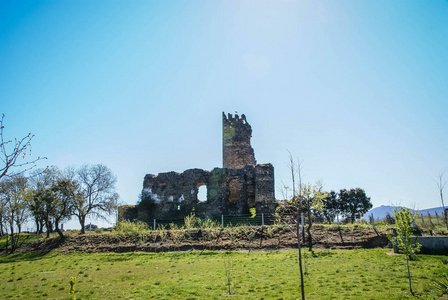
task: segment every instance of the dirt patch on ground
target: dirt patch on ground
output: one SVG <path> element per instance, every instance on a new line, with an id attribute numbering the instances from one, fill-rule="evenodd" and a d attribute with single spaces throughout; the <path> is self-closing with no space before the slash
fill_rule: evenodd
<path id="1" fill-rule="evenodd" d="M 145 234 L 122 234 L 112 233 L 75 235 L 69 236 L 63 241 L 58 238 L 45 239 L 39 243 L 33 242 L 24 245 L 17 250 L 18 252 L 39 251 L 45 251 L 57 249 L 67 253 L 78 251 L 97 253 L 108 252 L 122 253 L 127 252 L 156 252 L 206 250 L 224 250 L 257 251 L 292 249 L 297 248 L 297 238 L 294 228 L 284 227 L 268 227 L 246 227 L 222 230 L 218 229 L 182 231 L 161 233 L 156 231 Z M 371 228 L 357 227 L 342 228 L 314 225 L 311 230 L 312 236 L 312 244 L 314 249 L 343 249 L 366 248 L 385 247 L 388 242 L 385 232 L 381 231 L 376 231 Z M 309 247 L 306 240 L 301 247 Z"/>

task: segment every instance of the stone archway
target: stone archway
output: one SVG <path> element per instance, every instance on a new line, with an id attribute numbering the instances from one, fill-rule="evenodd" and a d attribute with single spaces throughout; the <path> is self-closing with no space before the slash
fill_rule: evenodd
<path id="1" fill-rule="evenodd" d="M 197 200 L 200 202 L 206 202 L 207 200 L 208 188 L 206 184 L 204 183 L 198 183 L 197 186 Z"/>

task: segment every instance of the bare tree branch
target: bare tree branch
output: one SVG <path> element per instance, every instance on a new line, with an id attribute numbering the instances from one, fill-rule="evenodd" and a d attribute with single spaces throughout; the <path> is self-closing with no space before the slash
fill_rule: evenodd
<path id="1" fill-rule="evenodd" d="M 30 133 L 24 137 L 20 139 L 14 138 L 14 140 L 9 140 L 5 139 L 4 132 L 4 122 L 5 114 L 2 114 L 0 121 L 0 158 L 1 162 L 0 169 L 0 178 L 5 177 L 11 178 L 15 176 L 18 176 L 30 170 L 36 166 L 36 162 L 43 159 L 46 159 L 46 157 L 38 157 L 32 160 L 25 160 L 27 156 L 30 156 L 32 152 L 31 146 L 31 142 L 34 136 Z M 19 160 L 24 160 L 22 162 Z"/>
<path id="2" fill-rule="evenodd" d="M 88 215 L 98 218 L 104 218 L 104 214 L 111 214 L 114 210 L 119 197 L 115 190 L 116 177 L 115 177 L 107 166 L 100 164 L 95 165 L 83 165 L 72 174 L 76 180 L 80 185 L 83 197 L 78 199 L 74 205 L 74 215 L 77 216 L 81 226 L 81 233 L 85 233 L 85 220 Z M 72 173 L 71 171 L 65 173 Z"/>

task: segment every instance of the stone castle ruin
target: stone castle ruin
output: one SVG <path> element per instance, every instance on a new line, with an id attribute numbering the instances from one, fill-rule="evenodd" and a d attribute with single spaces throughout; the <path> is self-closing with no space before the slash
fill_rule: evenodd
<path id="1" fill-rule="evenodd" d="M 271 163 L 261 165 L 256 163 L 254 151 L 250 143 L 252 128 L 246 119 L 245 115 L 231 114 L 225 115 L 224 112 L 222 117 L 223 125 L 223 168 L 215 168 L 211 171 L 199 169 L 190 169 L 181 173 L 173 172 L 159 173 L 158 175 L 148 174 L 144 177 L 141 202 L 135 207 L 127 206 L 119 208 L 119 217 L 126 219 L 137 219 L 145 221 L 150 221 L 154 219 L 163 220 L 170 220 L 183 218 L 194 211 L 197 216 L 212 218 L 220 217 L 221 215 L 236 216 L 249 213 L 251 208 L 255 208 L 257 213 L 273 214 L 276 208 L 274 180 L 274 168 Z M 200 186 L 206 186 L 206 200 L 202 201 L 197 198 Z"/>

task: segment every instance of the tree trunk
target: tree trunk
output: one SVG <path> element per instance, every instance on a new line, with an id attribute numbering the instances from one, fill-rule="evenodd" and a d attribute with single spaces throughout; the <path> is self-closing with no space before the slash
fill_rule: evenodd
<path id="1" fill-rule="evenodd" d="M 55 222 L 55 229 L 57 232 L 59 236 L 61 241 L 64 241 L 65 239 L 65 238 L 62 231 L 59 227 L 59 222 Z"/>
<path id="2" fill-rule="evenodd" d="M 411 283 L 411 279 L 409 265 L 409 255 L 406 255 L 407 263 L 407 267 L 409 282 L 410 293 L 414 296 L 415 296 L 414 292 L 412 290 Z"/>
<path id="3" fill-rule="evenodd" d="M 15 246 L 14 231 L 12 223 L 10 226 L 10 239 L 11 251 L 12 253 L 15 249 Z"/>
<path id="4" fill-rule="evenodd" d="M 443 215 L 445 223 L 447 229 L 448 231 L 448 218 L 446 209 L 444 203 L 443 195 L 443 191 L 445 184 L 442 184 L 443 178 L 442 180 L 443 173 L 442 173 L 439 178 L 440 178 L 440 184 L 438 184 L 440 195 L 441 200 L 443 209 Z"/>
<path id="5" fill-rule="evenodd" d="M 86 215 L 82 215 L 78 216 L 78 217 L 81 227 L 81 232 L 79 233 L 84 234 L 85 234 L 85 223 Z"/>
<path id="6" fill-rule="evenodd" d="M 49 233 L 53 232 L 53 225 L 51 221 L 50 220 L 46 220 L 45 223 L 47 231 L 47 232 L 51 232 Z"/>
<path id="7" fill-rule="evenodd" d="M 42 232 L 43 234 L 44 222 L 43 220 L 39 220 L 40 227 L 39 231 L 40 235 Z"/>
<path id="8" fill-rule="evenodd" d="M 43 220 L 38 218 L 39 217 L 35 217 L 36 231 L 36 232 L 40 234 L 40 233 L 44 233 L 43 232 L 44 223 Z"/>
<path id="9" fill-rule="evenodd" d="M 38 220 L 37 219 L 35 220 L 36 224 L 36 233 L 39 234 L 40 232 L 40 225 Z"/>
<path id="10" fill-rule="evenodd" d="M 312 251 L 312 242 L 311 229 L 312 223 L 311 214 L 311 210 L 309 210 L 308 213 L 308 225 L 307 229 L 308 241 L 309 251 Z"/>
<path id="11" fill-rule="evenodd" d="M 52 233 L 52 226 L 51 222 L 47 220 L 46 223 L 46 237 L 49 238 L 50 236 L 51 231 Z"/>
<path id="12" fill-rule="evenodd" d="M 305 300 L 304 285 L 303 275 L 302 264 L 301 250 L 300 237 L 300 231 L 299 227 L 300 221 L 300 204 L 298 204 L 297 207 L 297 216 L 296 220 L 297 228 L 297 239 L 298 243 L 299 259 L 300 274 L 301 284 L 301 290 L 302 300 Z"/>
<path id="13" fill-rule="evenodd" d="M 447 228 L 448 231 L 448 217 L 447 212 L 444 206 L 443 207 L 444 212 L 443 213 L 445 224 Z"/>

